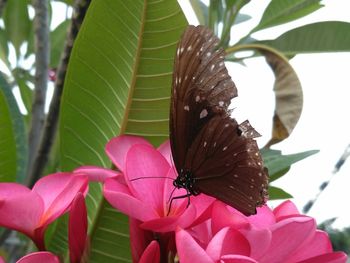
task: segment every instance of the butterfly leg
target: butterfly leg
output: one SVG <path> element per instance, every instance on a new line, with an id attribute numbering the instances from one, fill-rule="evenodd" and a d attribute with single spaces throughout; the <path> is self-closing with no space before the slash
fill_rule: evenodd
<path id="1" fill-rule="evenodd" d="M 189 192 L 187 192 L 187 194 L 179 196 L 172 197 L 170 200 L 170 202 L 167 215 L 168 216 L 171 210 L 171 208 L 173 200 L 180 199 L 187 197 L 188 198 L 188 202 L 186 208 L 190 205 L 190 196 L 193 195 Z"/>

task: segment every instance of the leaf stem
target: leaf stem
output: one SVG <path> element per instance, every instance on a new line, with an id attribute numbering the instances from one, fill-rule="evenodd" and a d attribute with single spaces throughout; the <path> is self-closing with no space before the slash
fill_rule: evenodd
<path id="1" fill-rule="evenodd" d="M 0 0 L 0 18 L 2 15 L 2 13 L 7 1 L 8 0 Z"/>
<path id="2" fill-rule="evenodd" d="M 49 47 L 50 46 L 49 39 L 49 29 L 48 6 L 48 0 L 33 0 L 33 5 L 35 12 L 34 22 L 35 42 L 35 77 L 34 84 L 35 82 L 34 98 L 32 108 L 32 115 L 29 136 L 29 159 L 28 174 L 30 174 L 32 169 L 34 160 L 38 147 L 40 141 L 40 137 L 42 133 L 42 128 L 44 124 L 45 114 L 44 110 L 45 104 L 48 79 L 48 67 L 50 58 Z"/>

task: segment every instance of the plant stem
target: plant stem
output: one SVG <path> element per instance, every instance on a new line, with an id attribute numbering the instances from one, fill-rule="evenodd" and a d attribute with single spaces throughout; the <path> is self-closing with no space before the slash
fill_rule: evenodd
<path id="1" fill-rule="evenodd" d="M 55 88 L 53 96 L 46 119 L 43 133 L 38 150 L 38 153 L 35 159 L 32 171 L 30 177 L 30 185 L 32 186 L 40 177 L 47 163 L 49 154 L 53 144 L 56 133 L 59 114 L 60 103 L 68 64 L 74 41 L 75 40 L 91 0 L 76 0 L 74 12 L 66 40 L 64 49 L 56 75 Z"/>
<path id="2" fill-rule="evenodd" d="M 34 22 L 35 42 L 35 88 L 34 99 L 32 109 L 32 113 L 31 124 L 29 134 L 29 153 L 28 174 L 32 173 L 31 172 L 34 160 L 38 147 L 44 123 L 45 115 L 44 109 L 45 103 L 48 78 L 48 69 L 50 57 L 49 48 L 49 30 L 48 7 L 48 0 L 33 0 L 33 5 L 35 12 Z"/>
<path id="3" fill-rule="evenodd" d="M 7 1 L 8 0 L 0 0 L 0 18 L 2 15 L 2 13 Z"/>

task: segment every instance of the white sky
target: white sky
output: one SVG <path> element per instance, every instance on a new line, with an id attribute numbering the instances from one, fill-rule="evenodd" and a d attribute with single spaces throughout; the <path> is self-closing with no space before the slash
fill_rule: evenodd
<path id="1" fill-rule="evenodd" d="M 301 81 L 304 94 L 304 107 L 300 121 L 291 136 L 283 142 L 273 147 L 282 150 L 285 154 L 299 152 L 314 149 L 320 149 L 319 153 L 294 165 L 287 175 L 272 184 L 282 188 L 294 196 L 293 200 L 300 209 L 317 194 L 319 185 L 330 177 L 335 164 L 350 142 L 350 126 L 348 122 L 350 110 L 349 96 L 350 80 L 350 53 L 325 53 L 322 54 L 298 55 L 290 61 Z M 230 73 L 238 88 L 239 97 L 233 101 L 235 109 L 234 116 L 240 121 L 248 119 L 263 136 L 258 142 L 262 147 L 270 138 L 274 105 L 274 95 L 272 91 L 274 78 L 273 74 L 263 58 L 245 59 L 246 66 L 230 63 L 226 63 Z M 350 210 L 346 200 L 350 200 L 350 159 L 335 176 L 326 190 L 320 197 L 309 214 L 317 219 L 319 223 L 328 218 L 339 217 L 333 226 L 340 227 L 350 226 Z M 290 29 L 301 25 L 318 21 L 331 20 L 338 20 L 350 22 L 350 1 L 344 0 L 329 0 L 322 3 L 326 6 L 313 14 L 285 26 L 274 27 L 255 34 L 254 37 L 261 39 L 273 38 Z M 264 9 L 268 5 L 268 0 L 252 1 L 241 11 L 252 16 L 251 21 L 241 24 L 231 31 L 232 38 L 238 39 L 258 23 Z M 184 7 L 190 24 L 199 24 L 186 6 L 186 1 L 179 0 L 180 4 Z"/>

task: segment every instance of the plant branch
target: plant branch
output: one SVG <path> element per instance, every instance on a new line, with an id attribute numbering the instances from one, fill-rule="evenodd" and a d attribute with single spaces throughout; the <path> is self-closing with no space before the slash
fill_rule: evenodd
<path id="1" fill-rule="evenodd" d="M 31 172 L 34 160 L 38 147 L 44 123 L 45 115 L 44 111 L 46 96 L 48 77 L 48 67 L 50 58 L 49 47 L 49 30 L 48 7 L 48 0 L 33 0 L 33 5 L 35 12 L 34 23 L 35 45 L 35 90 L 32 108 L 32 114 L 29 135 L 29 153 L 28 174 L 32 173 Z"/>
<path id="2" fill-rule="evenodd" d="M 314 199 L 310 200 L 304 205 L 303 210 L 302 210 L 304 214 L 306 214 L 310 211 L 314 204 L 315 204 L 322 193 L 330 183 L 336 173 L 338 173 L 340 169 L 343 165 L 347 159 L 350 155 L 350 143 L 346 148 L 344 152 L 340 158 L 335 165 L 331 175 L 329 179 L 323 182 L 319 187 L 319 192 L 315 195 Z"/>
<path id="3" fill-rule="evenodd" d="M 35 159 L 32 171 L 30 177 L 30 185 L 32 186 L 40 177 L 47 163 L 49 154 L 53 144 L 56 133 L 59 114 L 59 109 L 67 68 L 73 45 L 91 0 L 76 0 L 71 24 L 67 36 L 64 49 L 56 75 L 55 88 L 53 96 L 45 123 L 43 134 L 41 138 L 40 144 L 38 149 L 38 153 Z"/>
<path id="4" fill-rule="evenodd" d="M 7 1 L 8 0 L 0 0 L 0 18 L 2 15 L 2 13 Z"/>

